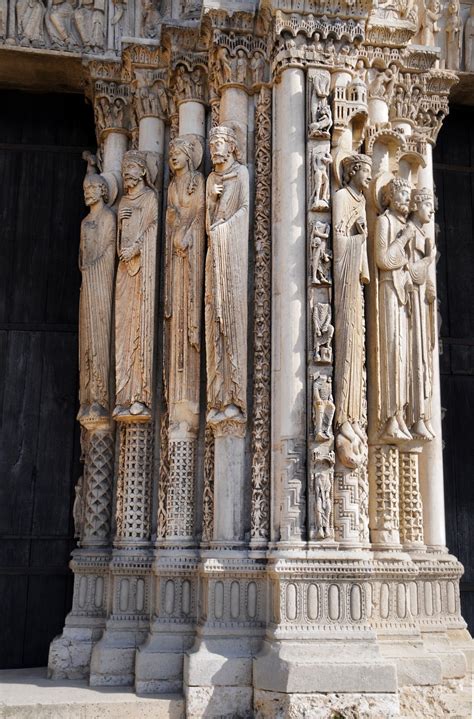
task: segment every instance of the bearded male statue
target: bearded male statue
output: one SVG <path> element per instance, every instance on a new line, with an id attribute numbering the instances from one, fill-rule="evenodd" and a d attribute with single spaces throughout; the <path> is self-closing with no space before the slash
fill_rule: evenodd
<path id="1" fill-rule="evenodd" d="M 379 388 L 378 414 L 381 440 L 391 444 L 412 439 L 405 418 L 408 403 L 409 341 L 408 311 L 412 284 L 408 268 L 409 243 L 414 231 L 407 223 L 410 203 L 411 187 L 407 180 L 399 177 L 393 177 L 384 190 L 383 205 L 388 208 L 376 220 L 374 244 L 375 252 L 375 262 L 378 269 L 378 313 L 377 344 Z"/>
<path id="2" fill-rule="evenodd" d="M 206 188 L 206 227 L 209 240 L 205 272 L 205 309 L 207 372 L 207 391 L 208 421 L 212 426 L 227 420 L 242 423 L 246 422 L 247 324 L 247 281 L 249 214 L 249 178 L 247 168 L 240 163 L 240 155 L 234 130 L 226 126 L 218 126 L 211 131 L 209 141 L 213 170 L 208 178 Z"/>
<path id="3" fill-rule="evenodd" d="M 132 150 L 125 154 L 122 164 L 124 194 L 120 201 L 118 209 L 118 237 L 117 242 L 119 261 L 116 283 L 115 311 L 116 395 L 116 405 L 113 415 L 119 421 L 139 422 L 151 420 L 152 394 L 152 363 L 153 355 L 156 253 L 158 212 L 157 194 L 151 182 L 144 153 Z"/>

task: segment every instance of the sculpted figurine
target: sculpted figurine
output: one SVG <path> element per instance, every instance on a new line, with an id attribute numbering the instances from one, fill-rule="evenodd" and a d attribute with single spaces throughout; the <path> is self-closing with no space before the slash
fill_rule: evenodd
<path id="1" fill-rule="evenodd" d="M 311 161 L 313 184 L 313 189 L 310 202 L 311 210 L 316 211 L 326 210 L 329 206 L 330 192 L 328 169 L 333 160 L 330 152 L 322 150 L 318 148 L 314 148 L 311 154 Z"/>
<path id="2" fill-rule="evenodd" d="M 460 11 L 459 0 L 451 0 L 448 5 L 447 10 L 447 15 L 445 28 L 446 38 L 446 68 L 453 70 L 459 70 L 460 64 L 460 59 L 462 35 L 462 22 L 460 16 Z"/>
<path id="3" fill-rule="evenodd" d="M 261 52 L 256 51 L 252 57 L 250 63 L 250 67 L 252 71 L 252 80 L 253 84 L 259 84 L 264 81 L 265 63 L 264 57 Z"/>
<path id="4" fill-rule="evenodd" d="M 80 379 L 79 395 L 80 405 L 78 419 L 84 426 L 109 416 L 109 375 L 112 303 L 115 258 L 116 224 L 115 212 L 106 205 L 108 198 L 108 185 L 103 177 L 93 172 L 88 172 L 83 182 L 85 203 L 89 208 L 89 213 L 81 223 L 81 232 L 79 262 L 82 278 L 79 311 L 79 357 Z"/>
<path id="5" fill-rule="evenodd" d="M 470 14 L 466 21 L 464 30 L 465 68 L 466 72 L 474 72 L 474 5 L 471 5 L 470 10 Z"/>
<path id="6" fill-rule="evenodd" d="M 332 424 L 335 411 L 335 407 L 332 398 L 332 378 L 316 373 L 313 378 L 313 393 L 312 412 L 313 430 L 314 436 L 317 441 L 322 441 L 329 440 L 332 436 Z"/>
<path id="7" fill-rule="evenodd" d="M 84 484 L 82 475 L 78 480 L 75 486 L 75 497 L 73 505 L 74 536 L 74 537 L 79 539 L 82 535 L 84 520 L 84 505 L 83 488 Z"/>
<path id="8" fill-rule="evenodd" d="M 142 33 L 144 38 L 156 38 L 158 34 L 161 20 L 161 15 L 157 6 L 156 0 L 142 0 Z"/>
<path id="9" fill-rule="evenodd" d="M 16 7 L 16 14 L 18 34 L 21 44 L 31 44 L 38 47 L 44 45 L 44 34 L 43 23 L 45 12 L 45 7 L 42 0 L 17 0 Z"/>
<path id="10" fill-rule="evenodd" d="M 432 358 L 434 345 L 435 301 L 434 288 L 428 276 L 429 268 L 435 257 L 435 248 L 431 238 L 425 235 L 423 227 L 429 223 L 434 212 L 432 194 L 428 189 L 413 190 L 411 197 L 411 213 L 408 221 L 413 230 L 408 249 L 408 270 L 413 287 L 410 298 L 410 324 L 409 369 L 410 385 L 408 415 L 411 432 L 414 436 L 427 440 L 434 439 L 434 433 L 430 423 L 431 413 L 432 379 Z"/>
<path id="11" fill-rule="evenodd" d="M 331 343 L 334 332 L 334 328 L 331 323 L 331 306 L 327 303 L 316 303 L 312 311 L 313 327 L 313 354 L 315 362 L 324 364 L 332 362 L 332 348 Z"/>
<path id="12" fill-rule="evenodd" d="M 213 424 L 230 418 L 244 423 L 246 417 L 247 329 L 247 271 L 249 216 L 249 180 L 247 168 L 240 163 L 240 155 L 234 130 L 225 126 L 219 126 L 212 129 L 209 140 L 213 171 L 208 177 L 206 189 L 206 226 L 209 240 L 205 274 L 205 315 L 206 333 L 208 421 Z"/>
<path id="13" fill-rule="evenodd" d="M 311 282 L 315 285 L 331 284 L 330 273 L 330 266 L 331 254 L 327 247 L 327 243 L 330 231 L 330 224 L 323 222 L 317 221 L 311 226 L 310 245 Z"/>
<path id="14" fill-rule="evenodd" d="M 70 46 L 74 45 L 72 34 L 72 28 L 73 8 L 69 0 L 53 0 L 46 14 L 46 24 L 53 47 L 60 47 L 66 45 Z"/>
<path id="15" fill-rule="evenodd" d="M 408 243 L 413 234 L 413 228 L 407 225 L 411 189 L 408 181 L 395 176 L 385 189 L 383 205 L 389 207 L 376 221 L 374 244 L 376 265 L 378 269 L 378 343 L 380 400 L 379 415 L 382 440 L 391 443 L 413 439 L 406 425 L 404 416 L 408 400 L 408 301 L 411 288 L 411 280 L 407 267 L 409 247 Z"/>
<path id="16" fill-rule="evenodd" d="M 312 78 L 312 87 L 310 108 L 311 120 L 309 134 L 311 138 L 322 138 L 329 137 L 329 131 L 332 125 L 332 113 L 327 98 L 329 93 L 330 83 L 330 75 L 326 72 L 321 72 L 316 74 Z"/>
<path id="17" fill-rule="evenodd" d="M 244 84 L 246 83 L 247 71 L 247 58 L 245 54 L 244 50 L 240 49 L 237 51 L 236 64 L 236 79 L 237 83 Z"/>
<path id="18" fill-rule="evenodd" d="M 170 422 L 187 420 L 190 425 L 194 418 L 187 416 L 188 411 L 197 416 L 199 409 L 199 386 L 200 338 L 202 310 L 205 245 L 205 183 L 203 175 L 197 170 L 201 162 L 203 151 L 198 136 L 189 135 L 172 139 L 169 148 L 169 164 L 173 176 L 168 189 L 168 203 L 166 215 L 167 269 L 167 286 L 165 304 L 165 317 L 169 320 L 168 401 Z"/>
<path id="19" fill-rule="evenodd" d="M 335 424 L 337 436 L 336 444 L 341 462 L 352 468 L 359 465 L 365 458 L 366 450 L 364 381 L 365 369 L 365 334 L 363 286 L 369 282 L 367 243 L 366 204 L 364 194 L 368 187 L 371 177 L 371 159 L 365 155 L 353 154 L 345 158 L 342 163 L 342 187 L 334 194 L 333 215 L 335 226 L 333 241 L 334 267 L 334 292 L 338 300 L 335 304 L 336 353 L 335 378 L 335 393 L 336 407 Z"/>
<path id="20" fill-rule="evenodd" d="M 85 48 L 99 50 L 104 47 L 104 10 L 105 8 L 103 0 L 80 0 L 78 8 L 74 12 L 74 21 L 80 37 Z"/>
<path id="21" fill-rule="evenodd" d="M 433 46 L 437 45 L 435 36 L 437 36 L 440 29 L 438 24 L 442 14 L 440 0 L 429 0 L 424 5 L 424 11 L 422 16 L 421 29 L 421 35 L 420 40 L 422 45 Z"/>
<path id="22" fill-rule="evenodd" d="M 157 196 L 151 182 L 144 153 L 132 150 L 125 154 L 122 165 L 124 194 L 118 206 L 118 237 L 117 241 L 119 260 L 116 284 L 115 307 L 116 404 L 113 415 L 116 420 L 135 422 L 151 420 L 152 392 L 152 369 L 154 326 L 155 278 L 158 209 Z"/>

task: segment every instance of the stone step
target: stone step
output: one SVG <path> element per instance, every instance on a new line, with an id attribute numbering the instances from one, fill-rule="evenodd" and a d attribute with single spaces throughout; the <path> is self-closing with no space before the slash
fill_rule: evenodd
<path id="1" fill-rule="evenodd" d="M 137 697 L 131 687 L 89 687 L 85 681 L 47 680 L 46 668 L 35 669 L 7 670 L 0 671 L 0 719 L 182 719 L 185 713 L 183 696 L 177 695 L 150 695 Z"/>

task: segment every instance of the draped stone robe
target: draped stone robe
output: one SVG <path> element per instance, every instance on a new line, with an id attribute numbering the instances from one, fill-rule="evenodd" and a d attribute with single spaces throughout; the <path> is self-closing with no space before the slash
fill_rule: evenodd
<path id="1" fill-rule="evenodd" d="M 108 412 L 109 406 L 109 373 L 112 299 L 115 259 L 116 219 L 114 211 L 105 206 L 95 215 L 89 215 L 81 222 L 81 232 L 79 262 L 82 278 L 79 311 L 79 356 L 80 378 L 79 398 L 81 407 L 80 414 L 85 413 L 92 404 L 96 403 Z"/>
<path id="2" fill-rule="evenodd" d="M 407 287 L 410 283 L 407 267 L 407 257 L 403 235 L 407 228 L 406 221 L 388 209 L 377 218 L 375 230 L 375 259 L 378 270 L 378 345 L 379 371 L 379 419 L 382 426 L 392 417 L 399 413 L 405 414 L 408 399 L 408 294 Z"/>
<path id="3" fill-rule="evenodd" d="M 247 167 L 236 162 L 224 173 L 211 172 L 207 182 L 207 203 L 206 224 L 209 240 L 205 273 L 205 312 L 208 392 L 207 397 L 208 409 L 223 411 L 231 404 L 236 405 L 246 416 L 247 310 L 247 293 L 249 182 Z M 213 198 L 210 191 L 216 182 L 224 185 L 220 196 Z M 220 220 L 221 224 L 211 230 L 211 226 Z"/>
<path id="4" fill-rule="evenodd" d="M 410 257 L 408 265 L 408 269 L 413 286 L 411 296 L 409 324 L 410 389 L 409 396 L 409 409 L 408 416 L 410 424 L 416 423 L 419 419 L 426 421 L 431 419 L 432 375 L 432 356 L 434 344 L 434 306 L 432 302 L 428 302 L 426 289 L 430 263 L 427 259 L 426 250 L 426 236 L 420 228 L 413 225 L 415 229 L 415 236 L 410 242 Z"/>
<path id="5" fill-rule="evenodd" d="M 117 272 L 115 305 L 116 311 L 115 323 L 116 329 L 115 343 L 116 361 L 116 405 L 127 407 L 138 401 L 151 408 L 152 400 L 152 366 L 153 354 L 156 254 L 158 210 L 157 193 L 147 186 L 136 194 L 132 192 L 123 196 L 119 203 L 118 212 L 119 218 L 122 208 L 131 208 L 132 213 L 130 218 L 119 221 L 118 238 L 118 250 L 127 247 L 135 246 L 139 252 L 128 262 L 120 261 Z"/>
<path id="6" fill-rule="evenodd" d="M 199 387 L 200 339 L 202 312 L 205 236 L 204 218 L 205 206 L 205 182 L 202 173 L 193 172 L 193 181 L 194 187 L 190 192 L 191 172 L 174 178 L 168 188 L 168 204 L 166 216 L 167 260 L 168 264 L 165 306 L 165 316 L 169 321 L 167 341 L 168 402 L 171 422 L 180 420 L 179 404 L 186 404 L 188 409 L 197 415 L 199 411 Z"/>
<path id="7" fill-rule="evenodd" d="M 334 277 L 336 338 L 335 343 L 336 366 L 335 383 L 336 408 L 335 421 L 336 427 L 340 427 L 344 422 L 364 424 L 366 417 L 364 393 L 365 373 L 365 330 L 363 284 L 369 283 L 369 276 L 366 235 L 359 232 L 356 227 L 356 222 L 362 220 L 366 222 L 364 195 L 359 195 L 349 186 L 336 191 L 334 198 L 333 211 L 335 228 L 334 235 Z"/>

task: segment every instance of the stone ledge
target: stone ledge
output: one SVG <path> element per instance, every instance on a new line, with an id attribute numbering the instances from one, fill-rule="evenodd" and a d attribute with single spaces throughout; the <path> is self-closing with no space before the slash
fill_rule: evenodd
<path id="1" fill-rule="evenodd" d="M 0 671 L 0 719 L 72 719 L 181 719 L 185 716 L 184 699 L 179 694 L 154 696 L 137 697 L 132 689 L 118 688 L 91 688 L 83 681 L 51 681 L 46 678 L 46 668 L 38 669 L 6 670 Z"/>

